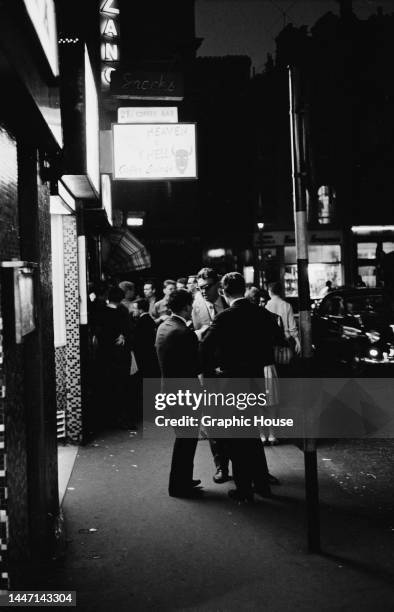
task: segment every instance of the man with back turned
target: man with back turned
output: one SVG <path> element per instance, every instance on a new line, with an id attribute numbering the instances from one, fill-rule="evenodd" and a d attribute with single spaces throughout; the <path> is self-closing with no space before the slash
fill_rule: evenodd
<path id="1" fill-rule="evenodd" d="M 229 307 L 217 315 L 202 341 L 203 372 L 209 372 L 216 367 L 220 368 L 225 379 L 253 379 L 260 380 L 264 378 L 264 366 L 273 363 L 273 344 L 277 333 L 276 326 L 269 313 L 255 305 L 245 298 L 245 281 L 241 274 L 234 271 L 225 275 L 221 281 L 221 292 Z M 233 466 L 233 475 L 236 489 L 229 492 L 229 496 L 238 501 L 253 501 L 254 492 L 264 497 L 270 497 L 269 477 L 264 448 L 257 430 L 250 432 L 252 437 L 234 437 L 227 439 L 228 446 Z"/>
<path id="2" fill-rule="evenodd" d="M 187 323 L 191 318 L 193 295 L 184 289 L 172 291 L 168 299 L 168 308 L 172 314 L 158 327 L 156 339 L 156 347 L 162 378 L 162 390 L 168 393 L 170 389 L 176 392 L 183 379 L 187 379 L 187 387 L 193 386 L 192 391 L 200 390 L 198 376 L 201 370 L 199 357 L 198 342 L 195 333 L 188 328 Z M 193 480 L 193 462 L 198 439 L 198 427 L 194 433 L 190 430 L 184 431 L 179 427 L 175 429 L 176 438 L 174 443 L 169 483 L 169 496 L 189 498 L 201 496 L 201 490 L 196 488 L 200 484 L 200 480 Z M 198 417 L 197 413 L 192 415 Z"/>

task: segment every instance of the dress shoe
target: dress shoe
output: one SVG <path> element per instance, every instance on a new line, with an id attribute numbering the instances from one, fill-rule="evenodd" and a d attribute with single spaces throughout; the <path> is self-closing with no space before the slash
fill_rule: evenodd
<path id="1" fill-rule="evenodd" d="M 236 489 L 231 489 L 233 490 L 228 491 L 228 495 L 231 499 L 240 503 L 253 503 L 254 499 L 253 492 L 247 493 L 243 493 Z"/>
<path id="2" fill-rule="evenodd" d="M 231 478 L 228 473 L 220 469 L 218 469 L 213 477 L 213 481 L 217 484 L 221 484 L 229 481 Z"/>
<path id="3" fill-rule="evenodd" d="M 268 481 L 270 485 L 279 485 L 281 484 L 279 479 L 270 474 L 268 474 Z"/>
<path id="4" fill-rule="evenodd" d="M 279 440 L 274 436 L 269 436 L 268 440 L 268 444 L 272 446 L 277 445 L 279 444 Z"/>
<path id="5" fill-rule="evenodd" d="M 190 487 L 190 488 L 178 490 L 170 490 L 168 494 L 172 497 L 190 499 L 192 498 L 197 499 L 202 497 L 203 496 L 203 492 L 200 488 Z"/>

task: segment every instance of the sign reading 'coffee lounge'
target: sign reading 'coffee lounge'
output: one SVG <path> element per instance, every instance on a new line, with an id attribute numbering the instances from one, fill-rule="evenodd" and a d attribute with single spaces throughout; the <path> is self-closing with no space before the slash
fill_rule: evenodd
<path id="1" fill-rule="evenodd" d="M 183 99 L 183 81 L 180 73 L 163 71 L 122 70 L 117 70 L 112 74 L 111 85 L 111 94 L 118 98 L 156 100 L 166 100 L 179 101 Z"/>

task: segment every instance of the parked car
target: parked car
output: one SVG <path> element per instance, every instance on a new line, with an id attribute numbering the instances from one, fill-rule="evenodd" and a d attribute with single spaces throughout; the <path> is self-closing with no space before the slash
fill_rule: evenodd
<path id="1" fill-rule="evenodd" d="M 313 311 L 312 322 L 312 335 L 316 358 L 323 364 L 329 366 L 344 365 L 349 366 L 350 372 L 369 375 L 373 370 L 376 375 L 376 366 L 390 366 L 390 376 L 393 375 L 391 369 L 394 365 L 394 315 L 392 306 L 388 301 L 381 288 L 342 288 L 333 291 L 326 295 L 316 306 Z M 381 368 L 384 377 L 386 368 Z"/>

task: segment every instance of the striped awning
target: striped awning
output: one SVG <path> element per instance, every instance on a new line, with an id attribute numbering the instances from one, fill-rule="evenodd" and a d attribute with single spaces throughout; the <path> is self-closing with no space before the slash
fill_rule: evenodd
<path id="1" fill-rule="evenodd" d="M 147 269 L 151 267 L 151 258 L 145 246 L 126 228 L 113 228 L 108 234 L 103 237 L 103 241 L 107 243 L 106 248 L 103 248 L 103 263 L 108 272 L 113 274 L 130 272 Z"/>

